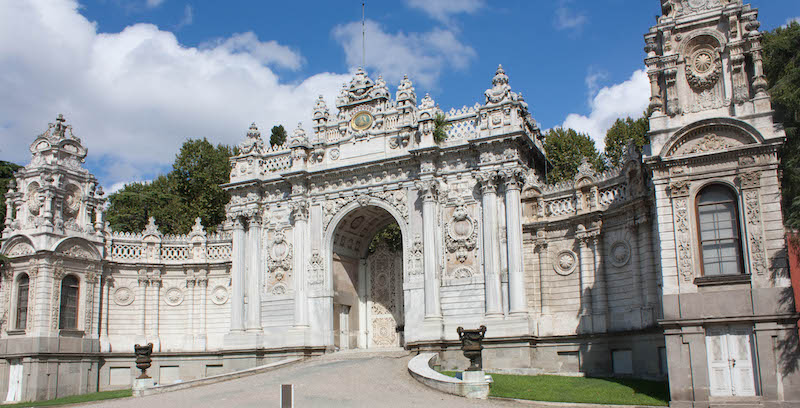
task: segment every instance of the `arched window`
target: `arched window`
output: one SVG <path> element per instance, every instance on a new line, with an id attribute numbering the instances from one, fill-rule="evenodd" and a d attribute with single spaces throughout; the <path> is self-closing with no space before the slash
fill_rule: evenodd
<path id="1" fill-rule="evenodd" d="M 16 329 L 22 330 L 26 330 L 28 311 L 29 283 L 29 278 L 27 274 L 23 274 L 18 278 L 17 285 L 16 319 Z"/>
<path id="2" fill-rule="evenodd" d="M 697 197 L 697 211 L 702 264 L 704 276 L 734 275 L 743 273 L 738 211 L 737 196 L 733 190 L 723 185 L 713 184 L 701 190 Z"/>
<path id="3" fill-rule="evenodd" d="M 61 289 L 61 298 L 59 320 L 59 329 L 77 329 L 78 304 L 79 282 L 75 276 L 69 275 L 62 280 Z"/>

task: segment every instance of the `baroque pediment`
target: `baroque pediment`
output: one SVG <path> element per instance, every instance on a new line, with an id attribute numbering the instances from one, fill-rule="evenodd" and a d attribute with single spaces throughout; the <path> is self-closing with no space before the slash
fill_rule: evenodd
<path id="1" fill-rule="evenodd" d="M 711 153 L 722 152 L 748 145 L 759 144 L 763 140 L 756 130 L 748 125 L 736 121 L 731 123 L 712 123 L 716 120 L 711 120 L 708 124 L 700 122 L 676 133 L 665 146 L 661 154 L 663 158 L 686 156 Z"/>

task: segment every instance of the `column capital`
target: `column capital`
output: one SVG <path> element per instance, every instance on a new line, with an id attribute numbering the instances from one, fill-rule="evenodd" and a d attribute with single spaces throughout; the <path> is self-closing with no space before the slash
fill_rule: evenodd
<path id="1" fill-rule="evenodd" d="M 300 221 L 304 221 L 308 220 L 309 216 L 309 210 L 310 206 L 307 200 L 299 200 L 291 203 L 291 208 L 292 216 L 295 222 Z"/>
<path id="2" fill-rule="evenodd" d="M 669 194 L 671 198 L 688 197 L 690 192 L 691 182 L 685 181 L 679 181 L 672 183 L 669 187 Z"/>
<path id="3" fill-rule="evenodd" d="M 423 196 L 423 200 L 427 202 L 435 201 L 437 197 L 439 192 L 439 187 L 437 179 L 427 179 L 425 180 L 419 180 L 414 183 L 416 189 L 420 191 Z"/>
<path id="4" fill-rule="evenodd" d="M 512 168 L 509 168 L 498 171 L 498 175 L 503 181 L 507 190 L 520 190 L 525 180 L 525 171 L 521 168 L 516 167 Z"/>
<path id="5" fill-rule="evenodd" d="M 480 187 L 483 194 L 496 193 L 497 189 L 497 178 L 498 176 L 497 171 L 485 170 L 487 171 L 480 171 L 475 173 L 474 176 Z"/>

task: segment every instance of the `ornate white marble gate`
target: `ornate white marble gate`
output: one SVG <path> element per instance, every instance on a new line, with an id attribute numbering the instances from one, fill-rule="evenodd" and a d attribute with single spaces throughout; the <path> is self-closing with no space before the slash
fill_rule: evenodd
<path id="1" fill-rule="evenodd" d="M 368 325 L 368 344 L 370 348 L 377 347 L 396 347 L 401 346 L 401 337 L 397 327 L 403 326 L 402 269 L 402 254 L 392 252 L 384 245 L 380 245 L 376 251 L 367 257 L 367 284 L 368 290 L 366 306 L 366 313 Z"/>

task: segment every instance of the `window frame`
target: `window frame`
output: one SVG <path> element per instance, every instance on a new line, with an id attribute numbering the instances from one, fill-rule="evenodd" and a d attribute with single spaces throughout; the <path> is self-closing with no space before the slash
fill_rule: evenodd
<path id="1" fill-rule="evenodd" d="M 27 322 L 30 310 L 29 297 L 30 299 L 30 286 L 31 280 L 29 274 L 22 272 L 15 278 L 14 285 L 15 293 L 13 330 L 20 330 L 22 331 L 27 330 Z M 20 296 L 22 278 L 27 280 L 24 297 Z M 24 300 L 25 304 L 25 319 L 20 319 L 20 312 L 22 309 L 19 304 Z"/>
<path id="2" fill-rule="evenodd" d="M 707 278 L 718 278 L 733 277 L 750 275 L 744 258 L 745 253 L 744 246 L 741 209 L 739 192 L 733 187 L 725 183 L 717 182 L 712 182 L 700 188 L 695 195 L 694 200 L 694 208 L 695 214 L 694 219 L 696 227 L 697 249 L 699 264 L 700 277 Z M 728 273 L 724 273 L 713 275 L 707 275 L 705 269 L 705 261 L 703 255 L 703 242 L 718 241 L 721 240 L 710 240 L 704 241 L 702 238 L 702 232 L 700 216 L 700 199 L 704 192 L 713 188 L 720 188 L 726 190 L 729 194 L 734 207 L 735 221 L 735 235 L 733 239 L 736 245 L 737 263 L 738 272 L 733 274 Z"/>
<path id="3" fill-rule="evenodd" d="M 59 303 L 59 309 L 58 326 L 59 330 L 78 330 L 80 324 L 79 320 L 80 312 L 80 294 L 81 280 L 77 275 L 69 274 L 62 278 L 59 287 L 60 292 Z M 74 289 L 74 299 L 75 303 L 74 308 L 74 314 L 70 316 L 66 316 L 67 308 L 71 306 L 64 303 L 68 301 L 64 294 L 69 295 L 71 293 L 65 293 L 65 289 L 67 290 Z M 74 318 L 74 324 L 69 327 L 65 327 L 65 318 L 70 317 Z M 69 287 L 65 288 L 65 283 L 74 279 L 74 287 Z"/>

